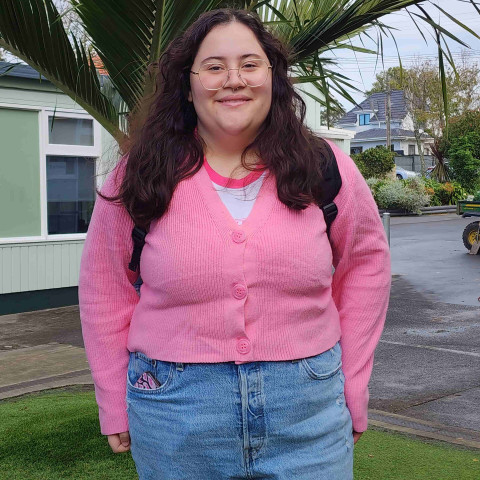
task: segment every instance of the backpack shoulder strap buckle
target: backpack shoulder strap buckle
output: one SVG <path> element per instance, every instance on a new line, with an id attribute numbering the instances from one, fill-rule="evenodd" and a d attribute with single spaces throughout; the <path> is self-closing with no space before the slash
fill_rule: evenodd
<path id="1" fill-rule="evenodd" d="M 132 237 L 134 246 L 130 262 L 128 268 L 132 271 L 136 272 L 139 268 L 141 252 L 145 243 L 145 238 L 147 234 L 147 231 L 139 226 L 136 225 L 132 230 Z"/>
<path id="2" fill-rule="evenodd" d="M 323 211 L 327 225 L 330 221 L 331 218 L 332 222 L 334 220 L 338 212 L 338 210 L 337 205 L 333 202 L 321 207 Z"/>
<path id="3" fill-rule="evenodd" d="M 146 230 L 145 230 L 138 226 L 135 226 L 132 230 L 132 238 L 134 242 L 135 245 L 138 244 L 143 246 L 145 242 L 145 238 L 147 233 Z"/>

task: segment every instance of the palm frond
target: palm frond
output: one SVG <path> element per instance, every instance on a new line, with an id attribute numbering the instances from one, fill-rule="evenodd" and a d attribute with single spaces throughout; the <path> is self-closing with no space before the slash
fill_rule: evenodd
<path id="1" fill-rule="evenodd" d="M 169 43 L 202 13 L 233 1 L 214 0 L 70 0 L 71 8 L 77 14 L 88 37 L 91 48 L 85 48 L 82 42 L 70 32 L 70 40 L 52 0 L 0 0 L 0 46 L 27 63 L 73 99 L 115 136 L 125 131 L 123 115 L 135 108 L 141 98 L 153 90 L 152 69 Z M 429 0 L 246 0 L 237 4 L 257 13 L 270 31 L 288 44 L 292 49 L 291 67 L 295 83 L 311 82 L 319 92 L 315 99 L 321 99 L 328 111 L 336 106 L 340 97 L 355 103 L 348 91 L 359 91 L 346 76 L 341 74 L 336 53 L 345 50 L 362 53 L 376 54 L 383 62 L 383 37 L 391 36 L 395 41 L 393 29 L 379 20 L 390 13 L 406 11 L 422 36 L 426 40 L 422 23 L 432 30 L 439 54 L 441 79 L 446 100 L 445 60 L 454 68 L 455 63 L 446 41 L 446 37 L 462 45 L 467 44 L 433 20 L 422 6 L 426 3 L 433 3 L 440 13 L 474 36 L 480 38 L 475 30 Z M 108 77 L 99 75 L 92 61 L 92 55 L 98 55 L 108 73 Z M 362 38 L 373 39 L 372 30 L 377 32 L 376 50 L 366 48 Z M 469 1 L 480 15 L 480 8 L 475 0 Z M 408 7 L 417 7 L 418 12 L 411 12 Z M 452 4 L 462 0 L 452 0 Z"/>
<path id="2" fill-rule="evenodd" d="M 110 100 L 101 93 L 99 86 L 99 76 L 91 59 L 77 42 L 72 46 L 61 22 L 54 22 L 59 15 L 55 6 L 51 0 L 1 0 L 0 31 L 0 46 L 30 65 L 59 89 L 68 95 L 102 124 L 113 136 L 118 130 L 118 121 L 117 114 Z"/>

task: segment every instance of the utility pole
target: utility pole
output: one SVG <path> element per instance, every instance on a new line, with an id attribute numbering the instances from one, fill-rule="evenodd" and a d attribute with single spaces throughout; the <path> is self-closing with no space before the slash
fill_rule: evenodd
<path id="1" fill-rule="evenodd" d="M 389 151 L 391 151 L 391 94 L 391 90 L 389 80 L 388 69 L 385 74 L 386 80 L 386 94 L 385 103 L 386 125 L 386 146 Z"/>

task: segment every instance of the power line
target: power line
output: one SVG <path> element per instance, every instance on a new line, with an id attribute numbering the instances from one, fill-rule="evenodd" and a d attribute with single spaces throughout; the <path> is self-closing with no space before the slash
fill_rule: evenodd
<path id="1" fill-rule="evenodd" d="M 352 57 L 346 57 L 334 56 L 324 57 L 337 63 L 350 64 L 375 64 L 382 65 L 382 59 L 381 55 L 371 54 L 360 54 L 363 56 L 357 59 Z M 412 62 L 418 60 L 433 60 L 438 58 L 438 53 L 425 54 L 427 53 L 403 55 L 400 52 L 400 55 L 390 56 L 383 55 L 383 63 L 398 63 L 399 59 L 399 56 L 403 63 Z M 465 58 L 470 60 L 473 59 L 480 59 L 480 50 L 469 52 L 452 52 L 452 58 L 457 59 Z"/>

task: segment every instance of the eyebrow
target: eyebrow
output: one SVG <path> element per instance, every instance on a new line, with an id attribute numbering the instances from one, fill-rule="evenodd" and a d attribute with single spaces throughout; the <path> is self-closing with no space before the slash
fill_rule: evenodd
<path id="1" fill-rule="evenodd" d="M 210 60 L 214 59 L 219 60 L 226 60 L 226 57 L 222 56 L 211 56 L 206 58 L 200 62 L 202 64 L 207 61 Z M 256 56 L 257 58 L 261 58 L 259 54 L 257 53 L 247 53 L 249 54 L 245 54 L 239 57 L 241 59 L 252 56 Z"/>

